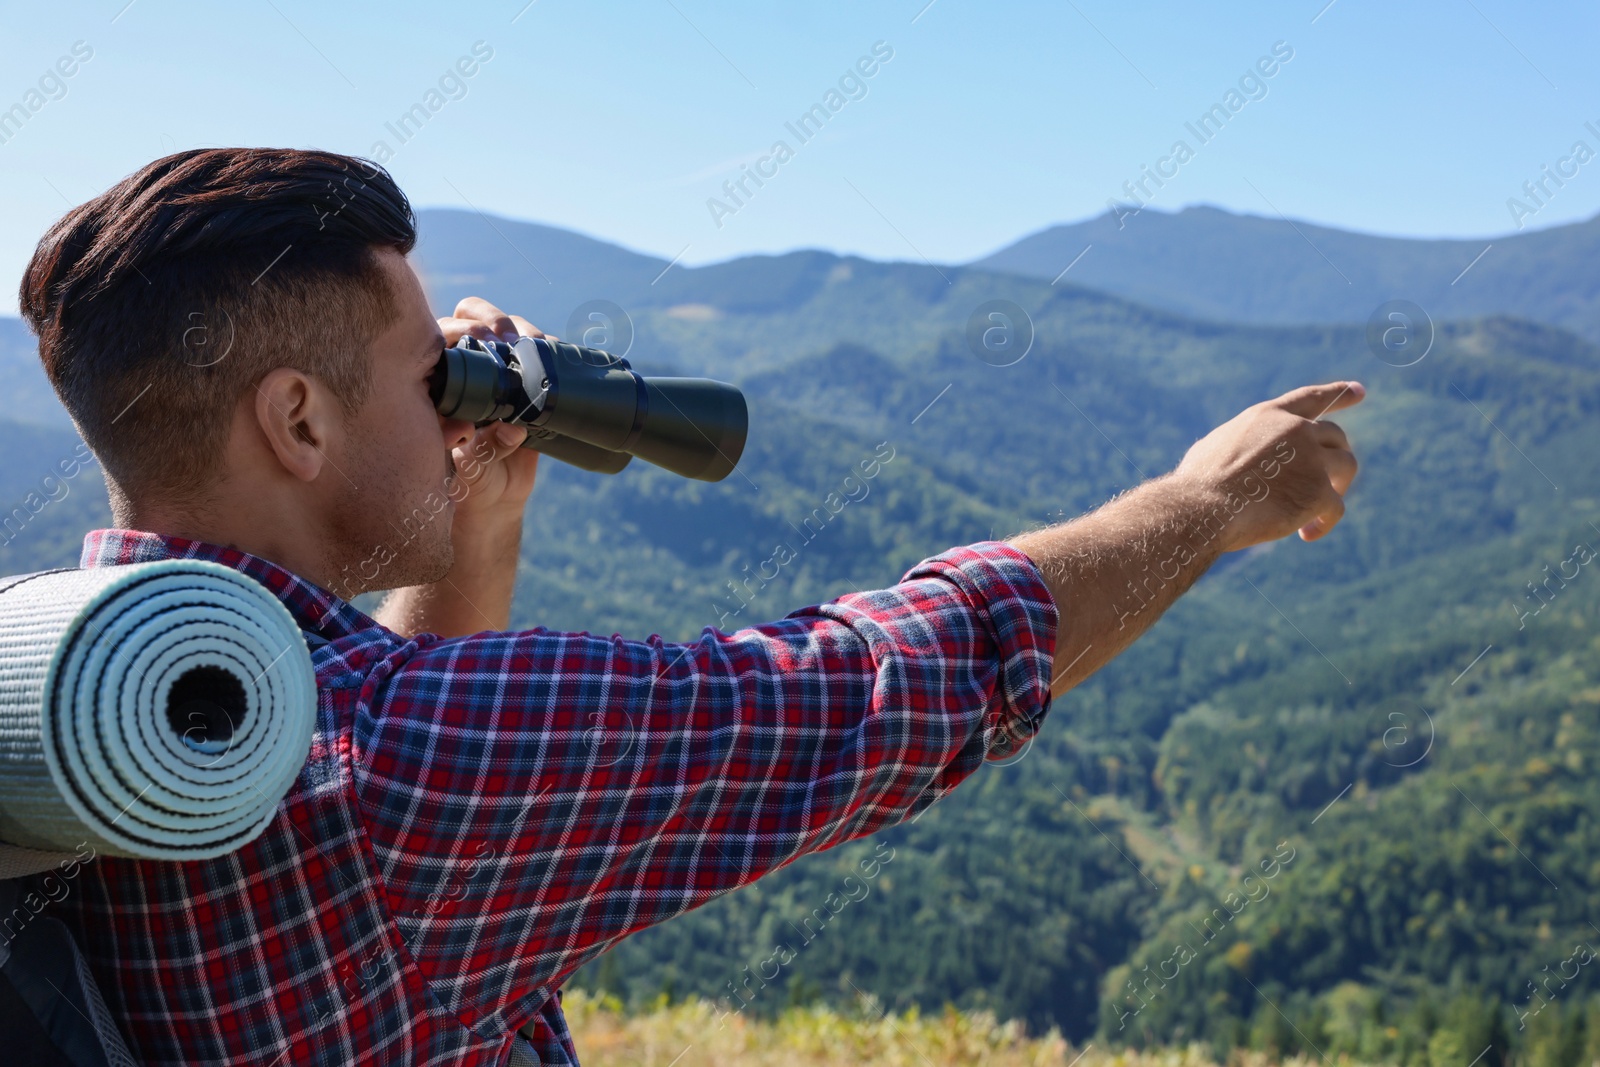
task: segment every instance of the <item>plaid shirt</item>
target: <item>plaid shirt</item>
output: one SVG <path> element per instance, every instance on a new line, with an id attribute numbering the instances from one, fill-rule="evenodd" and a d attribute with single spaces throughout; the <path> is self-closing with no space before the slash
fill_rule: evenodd
<path id="1" fill-rule="evenodd" d="M 104 857 L 86 865 L 54 912 L 73 928 L 111 1008 L 141 1063 L 503 1064 L 524 1027 L 543 1064 L 578 1062 L 560 1007 L 559 984 L 619 939 L 697 907 L 790 862 L 916 815 L 989 759 L 1007 756 L 1034 735 L 1046 713 L 1058 611 L 1035 566 L 1012 547 L 992 542 L 952 550 L 916 566 L 900 585 L 800 610 L 780 622 L 678 644 L 533 630 L 455 638 L 399 636 L 326 591 L 261 558 L 211 544 L 118 529 L 89 533 L 80 562 L 87 567 L 174 557 L 209 558 L 252 576 L 281 599 L 307 634 L 320 691 L 317 725 L 309 760 L 266 831 L 236 852 L 216 860 L 170 863 Z"/>

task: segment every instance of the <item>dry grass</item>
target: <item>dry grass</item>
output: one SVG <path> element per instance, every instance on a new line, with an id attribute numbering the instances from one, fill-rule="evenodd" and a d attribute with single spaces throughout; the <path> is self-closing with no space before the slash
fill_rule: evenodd
<path id="1" fill-rule="evenodd" d="M 1017 1023 L 1000 1023 L 986 1013 L 883 1014 L 870 1009 L 854 1016 L 825 1008 L 791 1009 L 771 1023 L 724 1010 L 709 1002 L 692 999 L 641 1014 L 626 1014 L 616 1001 L 571 990 L 563 1002 L 581 1060 L 590 1067 L 953 1067 L 980 1063 L 1000 1067 L 1217 1067 L 1199 1046 L 1146 1052 L 1103 1050 L 1095 1044 L 1079 1050 L 1054 1033 L 1030 1039 Z M 1268 1067 L 1270 1061 L 1263 1055 L 1247 1053 L 1230 1057 L 1229 1067 Z M 1312 1067 L 1296 1059 L 1292 1067 Z"/>

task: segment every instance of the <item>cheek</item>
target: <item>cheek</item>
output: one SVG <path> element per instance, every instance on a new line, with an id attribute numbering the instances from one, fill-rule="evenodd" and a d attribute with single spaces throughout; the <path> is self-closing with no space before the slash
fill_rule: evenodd
<path id="1" fill-rule="evenodd" d="M 445 471 L 446 448 L 440 418 L 427 395 L 424 391 L 419 399 L 411 394 L 391 409 L 396 413 L 382 434 L 386 440 L 387 460 L 394 470 L 393 480 L 414 484 L 423 480 L 436 481 Z"/>
<path id="2" fill-rule="evenodd" d="M 448 473 L 448 453 L 436 415 L 425 422 L 418 421 L 410 432 L 396 435 L 392 457 L 396 470 L 396 479 L 411 487 L 436 488 Z"/>
<path id="3" fill-rule="evenodd" d="M 352 450 L 362 457 L 356 465 L 363 469 L 365 476 L 354 475 L 362 495 L 375 510 L 402 512 L 408 511 L 413 498 L 418 498 L 441 483 L 446 473 L 445 449 L 438 417 L 429 401 L 419 404 L 414 396 L 386 398 L 393 402 L 372 404 L 352 432 L 358 439 L 351 442 Z"/>

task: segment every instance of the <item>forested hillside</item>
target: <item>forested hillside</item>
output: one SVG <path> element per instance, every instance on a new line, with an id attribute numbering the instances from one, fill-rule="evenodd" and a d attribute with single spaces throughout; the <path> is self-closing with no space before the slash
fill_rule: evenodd
<path id="1" fill-rule="evenodd" d="M 797 863 L 754 886 L 619 945 L 576 980 L 641 1005 L 661 994 L 735 998 L 751 1014 L 872 993 L 887 1007 L 962 1005 L 1105 1044 L 1186 1041 L 1460 1067 L 1488 1044 L 1495 1064 L 1513 1049 L 1568 1067 L 1600 1033 L 1584 1015 L 1599 972 L 1573 950 L 1600 934 L 1599 791 L 1591 769 L 1600 764 L 1600 587 L 1590 565 L 1600 541 L 1600 350 L 1558 327 L 1493 315 L 1442 323 L 1428 357 L 1402 369 L 1373 357 L 1362 324 L 1221 326 L 1044 278 L 800 253 L 690 270 L 536 227 L 441 212 L 426 216 L 421 259 L 440 312 L 471 291 L 559 332 L 586 301 L 608 300 L 626 310 L 636 366 L 712 374 L 739 383 L 751 400 L 751 441 L 738 472 L 719 485 L 688 483 L 639 463 L 610 479 L 546 462 L 530 509 L 514 623 L 684 639 L 713 624 L 729 629 L 856 589 L 893 582 L 915 561 L 948 547 L 1075 515 L 1175 463 L 1192 441 L 1245 406 L 1305 382 L 1357 377 L 1369 398 L 1340 417 L 1363 458 L 1344 523 L 1321 543 L 1288 540 L 1225 559 L 1136 647 L 1057 703 L 1039 741 L 1017 758 L 986 768 L 914 823 Z M 39 384 L 13 322 L 0 331 L 0 380 L 18 382 L 1 434 L 13 460 L 0 474 L 7 510 L 29 514 L 0 552 L 5 571 L 73 561 L 80 531 L 105 517 L 93 468 L 52 490 L 41 481 L 77 441 L 33 392 Z M 992 299 L 1016 303 L 1032 322 L 1032 348 L 1007 367 L 978 358 L 965 338 L 974 311 Z M 844 883 L 868 859 L 877 865 L 863 896 Z M 764 964 L 782 944 L 794 955 L 775 975 Z M 779 544 L 793 558 L 765 577 Z M 877 476 L 852 478 L 875 456 Z"/>

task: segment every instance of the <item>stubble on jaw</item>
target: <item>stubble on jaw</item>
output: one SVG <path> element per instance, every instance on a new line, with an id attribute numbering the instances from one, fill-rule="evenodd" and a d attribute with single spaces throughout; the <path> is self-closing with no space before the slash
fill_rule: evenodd
<path id="1" fill-rule="evenodd" d="M 456 496 L 450 489 L 459 482 L 452 456 L 447 455 L 448 476 L 440 485 L 421 493 L 395 481 L 395 471 L 378 459 L 350 473 L 360 492 L 352 489 L 348 505 L 342 508 L 334 523 L 328 547 L 328 572 L 336 577 L 332 592 L 347 600 L 359 594 L 435 583 L 446 578 L 454 563 L 452 528 Z"/>

